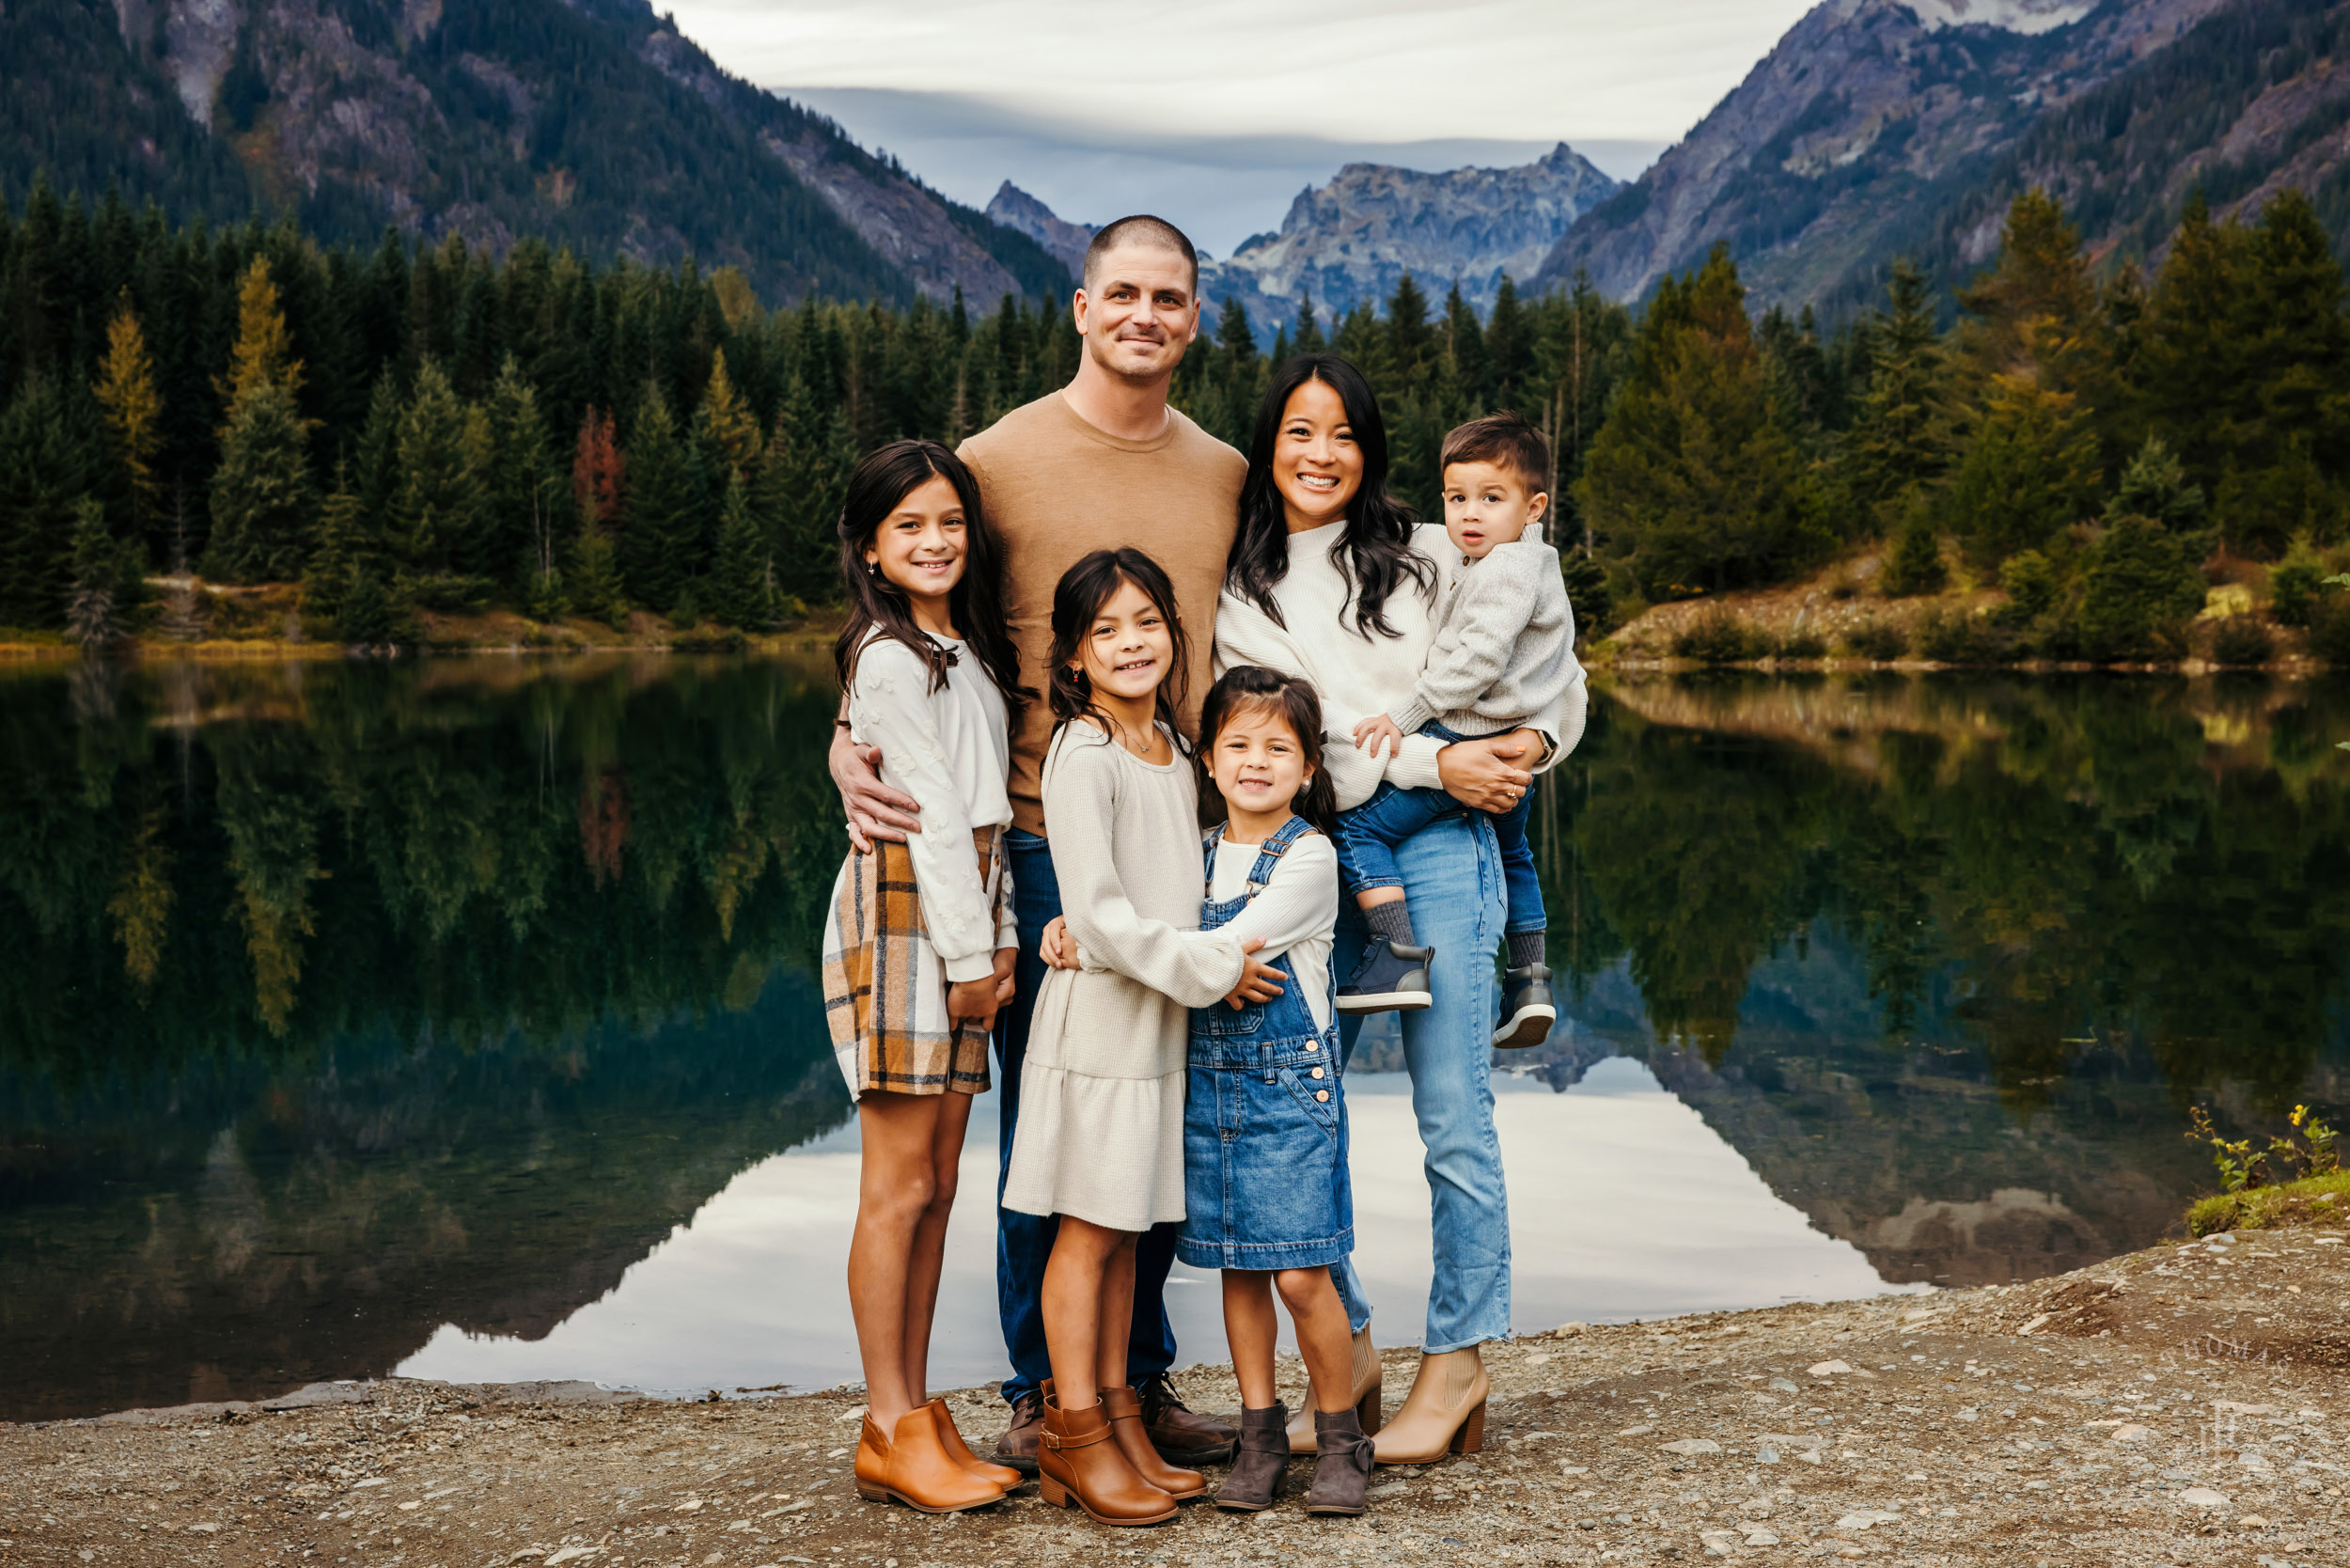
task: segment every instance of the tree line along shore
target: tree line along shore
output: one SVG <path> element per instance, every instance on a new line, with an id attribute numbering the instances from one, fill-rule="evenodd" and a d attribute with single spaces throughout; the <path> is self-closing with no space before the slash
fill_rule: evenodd
<path id="1" fill-rule="evenodd" d="M 415 250 L 391 232 L 371 251 L 318 246 L 285 223 L 214 229 L 36 188 L 0 208 L 0 621 L 18 643 L 729 644 L 814 621 L 837 593 L 832 519 L 855 454 L 901 434 L 957 440 L 1070 376 L 1079 343 L 1058 302 L 764 305 L 735 270 L 590 263 L 530 239 L 497 258 L 450 243 Z M 2249 222 L 2218 222 L 2193 194 L 2158 259 L 2087 255 L 2059 202 L 2037 189 L 2015 200 L 1986 268 L 1947 299 L 1897 260 L 1878 307 L 1835 324 L 1776 306 L 1756 317 L 1727 249 L 1629 307 L 1585 284 L 1526 300 L 1507 281 L 1484 316 L 1404 276 L 1387 301 L 1325 321 L 1309 299 L 1266 346 L 1233 302 L 1215 309 L 1178 376 L 1173 401 L 1214 434 L 1244 447 L 1271 365 L 1299 349 L 1332 346 L 1367 370 L 1391 426 L 1395 489 L 1427 516 L 1437 512 L 1436 445 L 1454 423 L 1497 407 L 1522 409 L 1552 436 L 1564 571 L 1589 639 L 1637 622 L 1646 609 L 1816 578 L 1845 601 L 1913 610 L 1777 630 L 1728 614 L 1668 618 L 1683 658 L 1924 657 L 1945 663 L 2350 660 L 2350 335 L 2343 270 L 2310 201 L 2286 190 Z"/>

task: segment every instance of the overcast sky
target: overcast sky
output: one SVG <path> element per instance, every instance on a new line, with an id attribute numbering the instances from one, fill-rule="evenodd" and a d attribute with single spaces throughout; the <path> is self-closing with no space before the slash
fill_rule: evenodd
<path id="1" fill-rule="evenodd" d="M 829 112 L 865 145 L 885 147 L 947 194 L 982 206 L 1000 179 L 1012 179 L 1072 218 L 1095 222 L 1139 206 L 1189 210 L 1197 237 L 1221 254 L 1253 229 L 1277 227 L 1292 195 L 1354 156 L 1430 168 L 1526 161 L 1563 138 L 1618 177 L 1628 177 L 1697 121 L 1815 0 L 1461 0 L 1446 5 L 1393 0 L 1201 0 L 1178 8 L 1039 0 L 676 0 L 678 24 L 730 71 Z"/>

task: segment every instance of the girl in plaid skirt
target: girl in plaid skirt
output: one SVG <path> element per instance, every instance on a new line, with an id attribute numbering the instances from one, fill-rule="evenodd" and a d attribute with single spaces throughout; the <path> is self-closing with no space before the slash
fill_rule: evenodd
<path id="1" fill-rule="evenodd" d="M 1001 602 L 996 552 L 972 476 L 949 449 L 930 441 L 899 441 L 874 450 L 852 475 L 838 529 L 851 613 L 835 649 L 853 740 L 877 749 L 882 779 L 919 802 L 923 830 L 906 842 L 878 841 L 846 858 L 836 884 L 824 938 L 825 1009 L 838 1061 L 858 1106 L 863 1170 L 848 1280 L 870 1400 L 854 1468 L 861 1494 L 938 1513 L 994 1503 L 1021 1479 L 1016 1471 L 975 1460 L 958 1435 L 943 1401 L 926 1399 L 927 1351 L 970 1097 L 989 1088 L 988 1038 L 995 1011 L 1011 997 L 1016 929 L 999 839 L 1011 815 L 1006 791 L 1010 710 L 1024 698 Z"/>

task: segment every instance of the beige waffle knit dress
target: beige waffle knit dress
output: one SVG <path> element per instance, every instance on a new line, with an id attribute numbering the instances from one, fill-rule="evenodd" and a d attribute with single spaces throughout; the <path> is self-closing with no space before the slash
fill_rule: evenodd
<path id="1" fill-rule="evenodd" d="M 1183 1132 L 1189 1010 L 1216 1003 L 1239 982 L 1245 965 L 1237 936 L 1198 931 L 1204 886 L 1193 763 L 1178 751 L 1167 764 L 1148 763 L 1084 720 L 1063 725 L 1048 749 L 1041 783 L 1045 823 L 1069 933 L 1076 943 L 1080 968 L 1046 970 L 1024 1060 L 1014 1143 L 1001 1204 L 1018 1213 L 1069 1215 L 1112 1230 L 1133 1231 L 1183 1218 Z"/>

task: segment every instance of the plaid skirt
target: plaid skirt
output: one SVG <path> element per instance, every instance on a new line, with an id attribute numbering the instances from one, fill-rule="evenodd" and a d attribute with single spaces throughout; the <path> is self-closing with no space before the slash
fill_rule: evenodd
<path id="1" fill-rule="evenodd" d="M 822 975 L 827 1021 L 837 1060 L 853 1098 L 871 1089 L 921 1095 L 985 1092 L 990 1087 L 988 1031 L 973 1020 L 950 1021 L 947 1011 L 948 980 L 945 967 L 926 935 L 912 858 L 903 843 L 877 840 L 872 854 L 850 853 L 838 874 L 826 921 Z M 973 837 L 994 918 L 999 917 L 1007 888 L 1002 864 L 999 829 L 981 828 Z"/>

